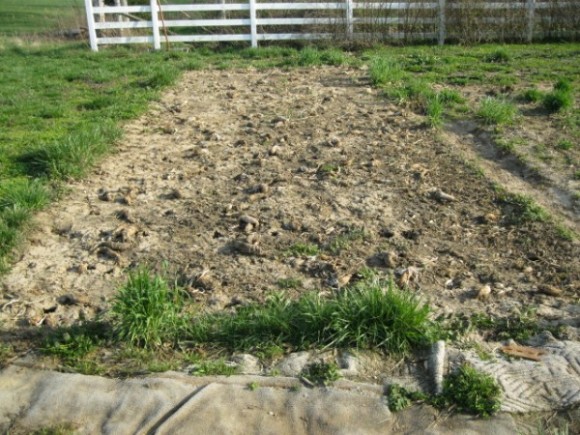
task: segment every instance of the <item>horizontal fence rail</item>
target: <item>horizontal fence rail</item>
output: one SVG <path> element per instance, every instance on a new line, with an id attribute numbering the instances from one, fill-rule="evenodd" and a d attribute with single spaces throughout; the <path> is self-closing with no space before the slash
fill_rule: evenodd
<path id="1" fill-rule="evenodd" d="M 246 41 L 256 48 L 260 41 L 307 40 L 338 38 L 349 40 L 362 39 L 382 34 L 385 39 L 404 39 L 437 41 L 441 46 L 450 37 L 449 26 L 458 27 L 509 24 L 511 18 L 520 25 L 518 31 L 524 41 L 531 42 L 540 32 L 536 30 L 539 21 L 546 22 L 561 33 L 580 32 L 580 18 L 560 25 L 557 17 L 580 12 L 580 7 L 577 2 L 558 1 L 522 0 L 507 2 L 440 0 L 436 2 L 364 2 L 352 0 L 331 3 L 315 2 L 273 3 L 260 3 L 256 0 L 249 0 L 245 3 L 228 3 L 224 0 L 220 0 L 216 3 L 167 5 L 155 0 L 151 0 L 149 5 L 127 6 L 116 0 L 116 6 L 102 6 L 102 0 L 85 0 L 90 44 L 93 51 L 98 51 L 99 45 L 116 44 L 152 44 L 155 49 L 160 49 L 162 42 L 195 42 Z M 493 29 L 480 32 L 487 34 L 505 32 L 505 29 Z M 564 11 L 564 15 L 540 14 L 554 10 Z M 184 28 L 191 29 L 189 34 L 171 30 Z M 473 11 L 495 15 L 479 17 Z M 396 26 L 405 26 L 411 30 L 399 31 Z M 284 33 L 280 31 L 289 28 L 289 32 Z"/>

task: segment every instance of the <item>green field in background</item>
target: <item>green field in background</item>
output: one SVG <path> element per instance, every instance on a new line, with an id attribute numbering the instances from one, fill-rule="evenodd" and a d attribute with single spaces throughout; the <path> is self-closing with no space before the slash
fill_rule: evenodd
<path id="1" fill-rule="evenodd" d="M 18 35 L 34 33 L 40 33 L 61 28 L 71 28 L 76 21 L 84 16 L 84 0 L 0 0 L 0 35 Z"/>

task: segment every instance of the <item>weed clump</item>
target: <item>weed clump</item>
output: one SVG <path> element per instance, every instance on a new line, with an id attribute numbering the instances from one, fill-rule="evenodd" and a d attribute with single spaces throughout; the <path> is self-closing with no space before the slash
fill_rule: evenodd
<path id="1" fill-rule="evenodd" d="M 321 386 L 327 386 L 333 382 L 337 381 L 341 377 L 336 364 L 321 361 L 319 362 L 315 362 L 308 365 L 303 369 L 301 375 L 311 383 Z"/>
<path id="2" fill-rule="evenodd" d="M 414 402 L 428 400 L 428 396 L 420 391 L 410 391 L 398 384 L 392 384 L 388 386 L 387 399 L 387 403 L 390 411 L 397 412 L 409 407 Z"/>
<path id="3" fill-rule="evenodd" d="M 458 410 L 484 417 L 490 416 L 499 411 L 501 404 L 501 390 L 498 384 L 491 376 L 479 372 L 471 366 L 463 365 L 456 372 L 449 375 L 444 382 L 443 399 L 448 403 L 456 406 Z"/>

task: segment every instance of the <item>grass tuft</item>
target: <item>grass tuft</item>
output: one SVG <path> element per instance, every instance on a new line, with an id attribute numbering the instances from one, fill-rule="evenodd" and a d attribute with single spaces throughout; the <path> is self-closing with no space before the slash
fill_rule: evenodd
<path id="1" fill-rule="evenodd" d="M 506 49 L 502 48 L 500 48 L 488 54 L 484 57 L 485 62 L 494 63 L 506 63 L 510 61 L 511 60 L 511 56 Z"/>
<path id="2" fill-rule="evenodd" d="M 443 124 L 443 119 L 444 107 L 443 102 L 439 94 L 434 97 L 429 99 L 427 103 L 426 112 L 427 116 L 429 125 L 433 128 L 440 128 Z"/>
<path id="3" fill-rule="evenodd" d="M 127 283 L 121 288 L 113 303 L 112 309 L 114 330 L 118 338 L 139 346 L 148 347 L 154 347 L 175 338 L 181 321 L 179 314 L 183 303 L 182 296 L 177 289 L 171 289 L 163 276 L 153 274 L 146 268 L 142 268 L 130 273 Z"/>
<path id="4" fill-rule="evenodd" d="M 537 102 L 542 101 L 544 97 L 544 93 L 537 89 L 536 88 L 532 88 L 525 91 L 521 94 L 521 99 L 526 102 Z"/>
<path id="5" fill-rule="evenodd" d="M 572 106 L 573 101 L 573 97 L 571 93 L 563 91 L 556 90 L 545 95 L 543 101 L 543 105 L 545 109 L 552 113 L 560 111 L 568 108 Z"/>
<path id="6" fill-rule="evenodd" d="M 382 86 L 388 83 L 396 83 L 403 79 L 406 74 L 404 70 L 400 64 L 392 59 L 381 56 L 376 56 L 371 60 L 369 72 L 372 83 L 376 86 Z"/>
<path id="7" fill-rule="evenodd" d="M 477 116 L 483 120 L 485 124 L 496 125 L 508 124 L 513 122 L 517 111 L 515 106 L 511 103 L 504 100 L 491 97 L 488 97 L 483 100 L 477 113 Z"/>

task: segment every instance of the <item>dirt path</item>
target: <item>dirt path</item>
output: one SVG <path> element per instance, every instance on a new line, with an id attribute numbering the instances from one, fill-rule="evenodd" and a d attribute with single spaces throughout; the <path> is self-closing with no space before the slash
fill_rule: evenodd
<path id="1" fill-rule="evenodd" d="M 164 262 L 196 299 L 216 309 L 263 298 L 267 292 L 283 287 L 294 295 L 312 288 L 326 292 L 355 280 L 365 265 L 392 272 L 431 302 L 438 314 L 482 311 L 503 315 L 527 305 L 537 305 L 541 316 L 571 324 L 577 321 L 573 303 L 578 294 L 580 249 L 578 245 L 558 238 L 553 228 L 542 223 L 516 227 L 505 224 L 504 213 L 487 181 L 465 166 L 454 148 L 434 139 L 434 132 L 422 126 L 422 119 L 385 102 L 369 87 L 364 70 L 327 67 L 286 71 L 207 71 L 190 73 L 143 117 L 127 125 L 124 139 L 115 155 L 109 157 L 88 179 L 72 184 L 68 195 L 37 217 L 38 230 L 34 232 L 11 273 L 3 278 L 0 319 L 5 325 L 24 324 L 57 326 L 106 311 L 118 285 L 126 278 L 125 268 L 147 263 L 159 269 Z M 539 286 L 548 284 L 564 292 L 556 298 L 537 291 Z M 481 286 L 489 284 L 493 294 L 485 301 L 475 298 Z M 318 247 L 319 255 L 300 255 L 306 245 Z"/>

